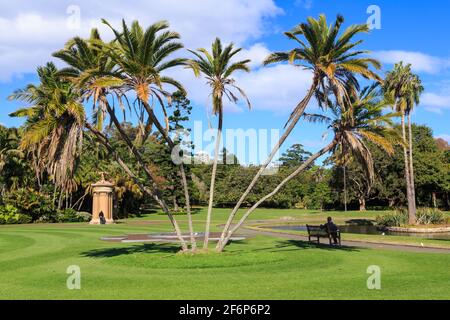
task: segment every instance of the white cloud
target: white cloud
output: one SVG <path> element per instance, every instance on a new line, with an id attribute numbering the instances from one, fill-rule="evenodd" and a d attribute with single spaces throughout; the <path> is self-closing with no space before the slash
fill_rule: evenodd
<path id="1" fill-rule="evenodd" d="M 263 62 L 267 56 L 271 53 L 270 51 L 264 44 L 260 43 L 257 43 L 248 49 L 244 49 L 239 53 L 238 60 L 242 60 L 249 59 L 251 60 L 250 65 L 251 68 L 256 68 L 261 67 Z"/>
<path id="2" fill-rule="evenodd" d="M 444 94 L 432 93 L 427 92 L 422 95 L 420 105 L 424 106 L 425 109 L 431 112 L 432 112 L 440 114 L 445 110 L 450 110 L 450 95 L 443 93 Z"/>
<path id="3" fill-rule="evenodd" d="M 312 76 L 310 72 L 290 65 L 281 64 L 273 66 L 261 68 L 248 74 L 240 74 L 236 79 L 237 83 L 246 92 L 250 99 L 255 110 L 273 111 L 280 114 L 285 114 L 293 110 L 297 103 L 304 97 L 306 92 L 310 86 L 312 81 Z"/>
<path id="4" fill-rule="evenodd" d="M 117 0 L 111 0 L 107 3 L 96 1 L 80 0 L 76 2 L 80 10 L 80 26 L 77 30 L 72 28 L 67 24 L 77 16 L 67 10 L 71 3 L 63 1 L 50 0 L 34 1 L 18 0 L 1 6 L 0 18 L 0 80 L 9 80 L 13 76 L 19 76 L 24 73 L 33 72 L 36 66 L 51 59 L 51 53 L 62 47 L 69 38 L 76 35 L 87 36 L 92 26 L 99 26 L 111 36 L 110 31 L 100 23 L 100 18 L 105 18 L 117 26 L 122 18 L 128 21 L 138 19 L 144 26 L 161 19 L 168 20 L 171 24 L 171 29 L 180 32 L 182 36 L 182 40 L 188 48 L 208 47 L 214 38 L 218 35 L 225 42 L 234 42 L 239 45 L 249 41 L 255 41 L 268 29 L 266 23 L 267 19 L 283 13 L 281 9 L 277 7 L 273 0 L 229 0 L 225 1 L 215 0 L 135 0 L 131 6 L 129 2 Z M 257 54 L 258 48 L 254 47 L 252 55 Z"/>
<path id="5" fill-rule="evenodd" d="M 406 63 L 410 63 L 412 67 L 415 72 L 422 72 L 426 73 L 435 74 L 446 69 L 450 68 L 450 59 L 441 58 L 429 55 L 419 52 L 402 51 L 398 50 L 394 50 L 390 51 L 377 51 L 372 53 L 373 57 L 379 59 L 383 63 L 390 64 L 394 64 L 403 61 Z"/>

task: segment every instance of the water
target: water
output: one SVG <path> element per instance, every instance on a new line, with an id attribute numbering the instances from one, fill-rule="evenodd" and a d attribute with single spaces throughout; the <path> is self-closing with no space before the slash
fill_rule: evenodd
<path id="1" fill-rule="evenodd" d="M 450 232 L 444 233 L 409 233 L 388 231 L 384 231 L 380 230 L 374 225 L 358 225 L 348 224 L 338 226 L 342 234 L 343 233 L 359 234 L 378 235 L 384 235 L 382 234 L 393 236 L 408 236 L 424 238 L 432 239 L 445 240 L 450 240 Z M 286 225 L 284 226 L 279 226 L 267 227 L 271 229 L 284 230 L 307 231 L 306 226 L 296 225 Z"/>

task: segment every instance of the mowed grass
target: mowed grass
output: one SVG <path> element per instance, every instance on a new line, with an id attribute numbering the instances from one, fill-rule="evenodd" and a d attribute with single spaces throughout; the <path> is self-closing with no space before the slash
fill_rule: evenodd
<path id="1" fill-rule="evenodd" d="M 193 256 L 177 254 L 178 248 L 170 244 L 134 244 L 111 243 L 99 240 L 101 236 L 166 231 L 171 231 L 167 218 L 157 214 L 105 226 L 93 226 L 79 224 L 0 226 L 0 299 L 7 299 L 410 299 L 450 299 L 450 254 L 418 253 L 368 249 L 338 249 L 310 246 L 303 242 L 265 236 L 259 236 L 231 244 L 223 254 L 208 253 Z M 331 213 L 325 213 L 297 210 L 259 209 L 252 218 L 253 222 L 264 220 L 276 220 L 286 216 L 308 220 L 321 219 Z M 67 267 L 75 264 L 81 268 L 81 290 L 70 290 L 66 288 Z M 368 276 L 367 267 L 374 264 L 381 268 L 381 290 L 369 290 L 366 284 Z M 219 231 L 218 225 L 224 222 L 229 209 L 215 209 L 214 214 L 214 229 Z M 194 215 L 196 231 L 202 231 L 205 213 L 203 209 Z M 359 218 L 362 214 L 333 212 L 335 219 Z M 364 218 L 375 218 L 376 212 L 364 213 Z M 177 217 L 186 230 L 186 217 Z"/>

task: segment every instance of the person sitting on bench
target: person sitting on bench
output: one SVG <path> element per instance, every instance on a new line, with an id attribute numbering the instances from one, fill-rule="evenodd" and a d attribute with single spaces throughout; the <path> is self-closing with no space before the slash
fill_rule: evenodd
<path id="1" fill-rule="evenodd" d="M 338 229 L 337 225 L 333 222 L 331 217 L 329 217 L 327 218 L 327 222 L 324 226 L 323 224 L 323 228 L 326 228 L 332 237 L 334 242 L 334 244 L 338 244 L 338 238 L 337 233 Z"/>

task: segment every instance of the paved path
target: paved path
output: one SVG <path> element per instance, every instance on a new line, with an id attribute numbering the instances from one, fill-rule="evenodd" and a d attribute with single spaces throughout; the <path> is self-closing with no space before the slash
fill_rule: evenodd
<path id="1" fill-rule="evenodd" d="M 430 253 L 445 253 L 450 254 L 450 249 L 438 248 L 426 247 L 422 247 L 407 245 L 388 244 L 380 243 L 372 243 L 360 241 L 342 241 L 342 245 L 346 247 L 357 247 L 368 248 L 383 249 L 403 251 L 411 252 Z M 252 229 L 248 229 L 244 227 L 240 229 L 240 233 L 246 235 L 259 235 L 259 234 L 288 239 L 304 241 L 308 241 L 308 237 L 306 236 L 290 234 L 268 231 L 257 231 Z M 326 241 L 326 239 L 323 240 Z"/>

